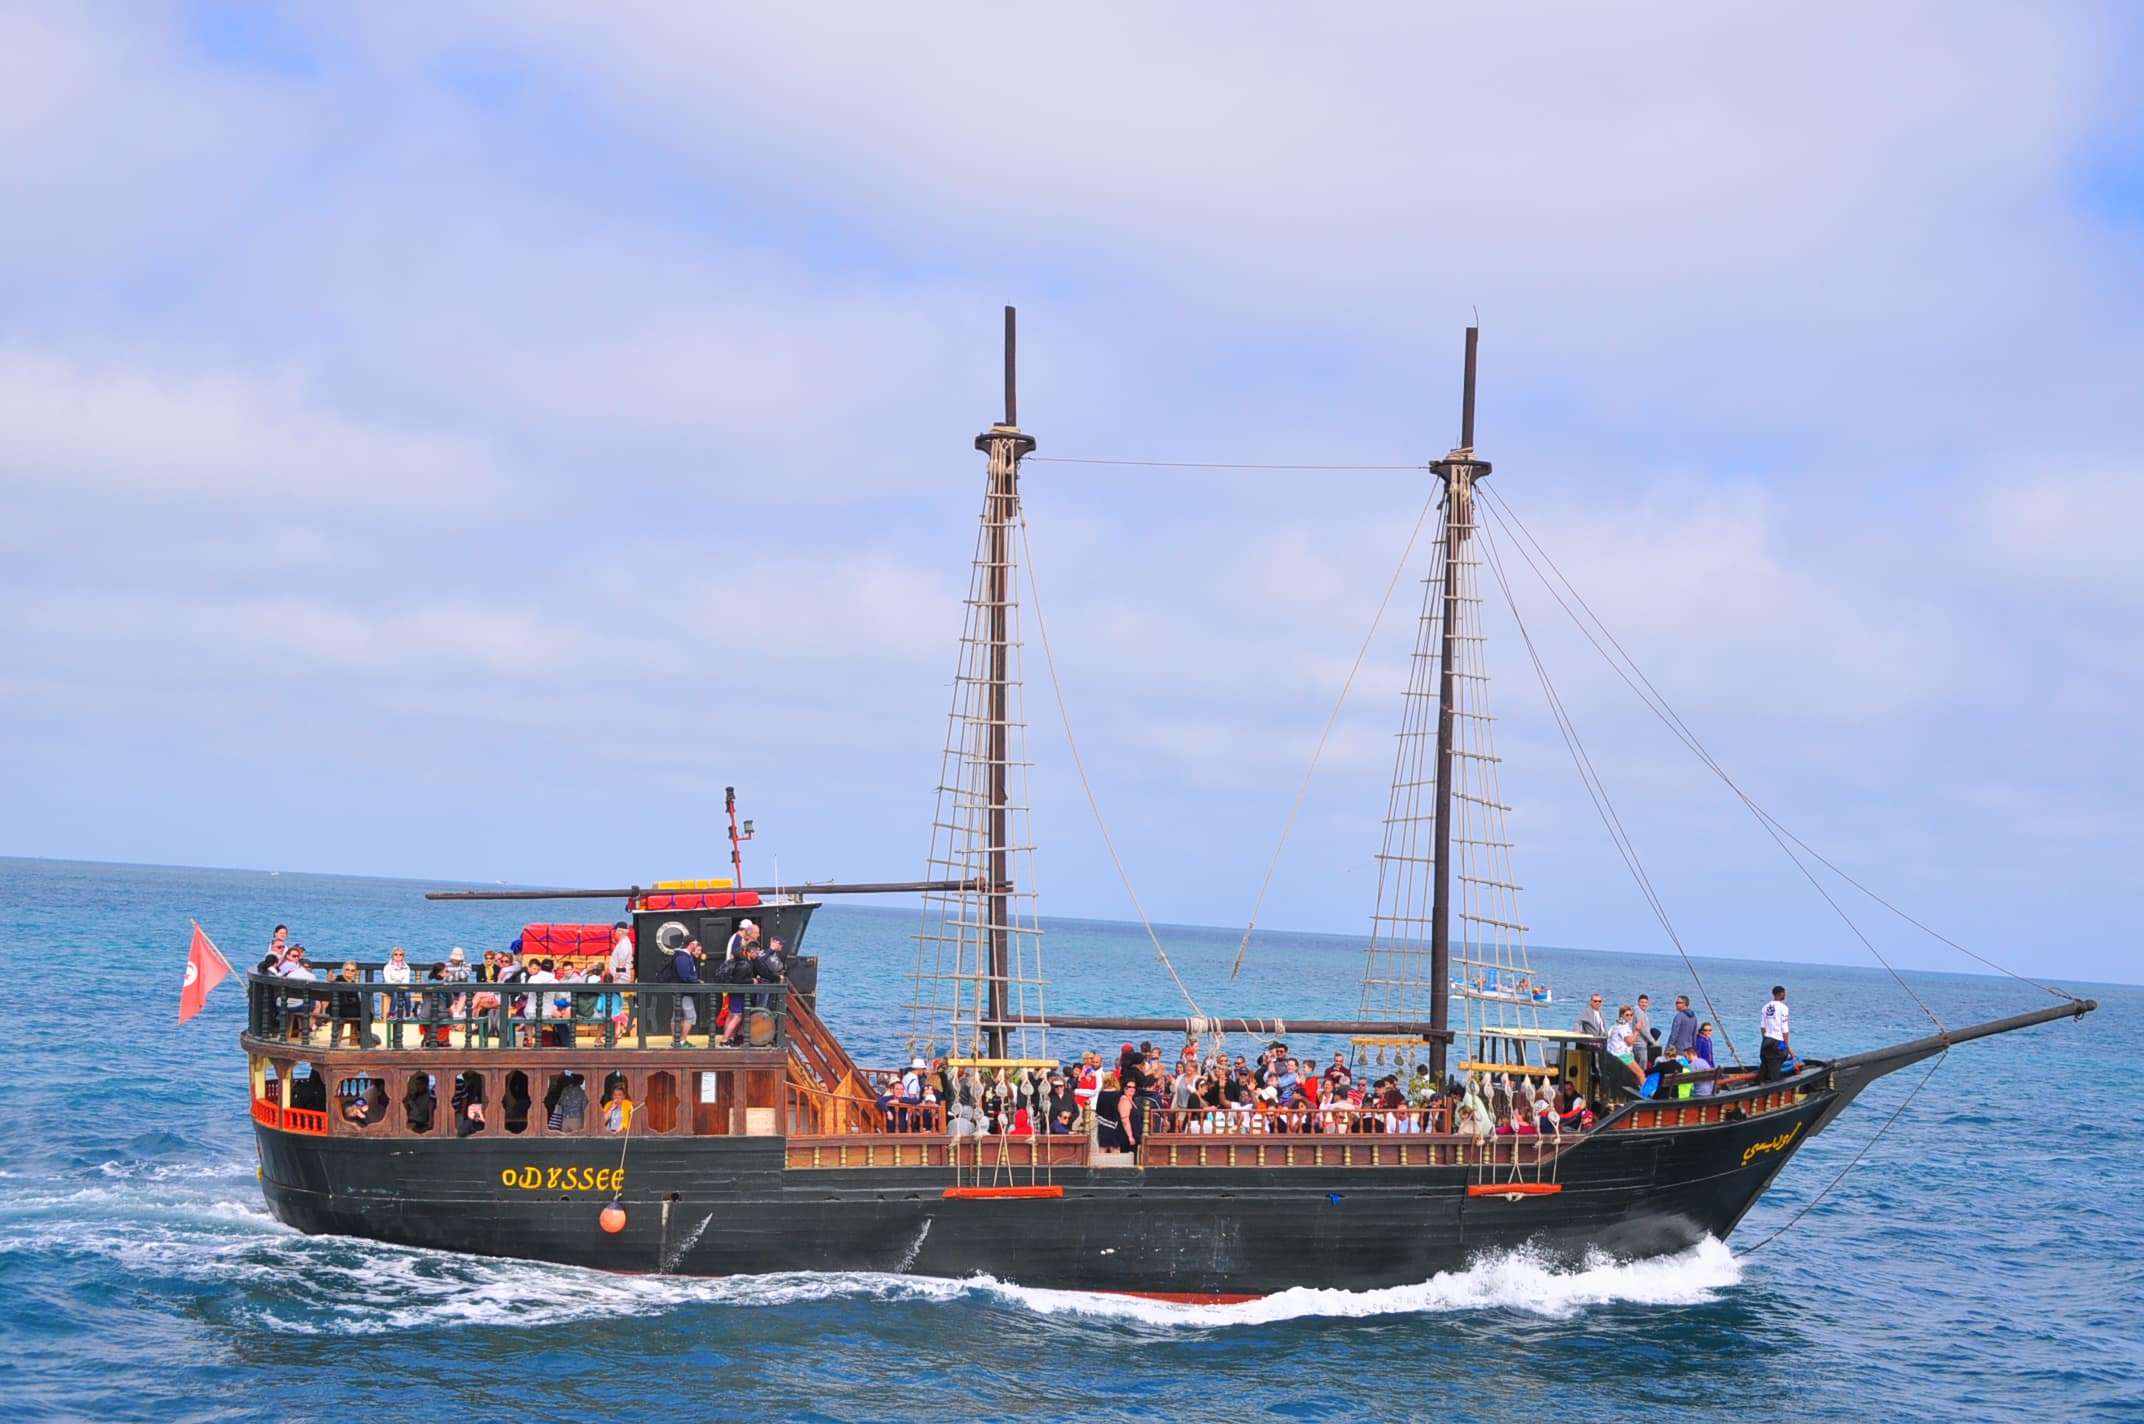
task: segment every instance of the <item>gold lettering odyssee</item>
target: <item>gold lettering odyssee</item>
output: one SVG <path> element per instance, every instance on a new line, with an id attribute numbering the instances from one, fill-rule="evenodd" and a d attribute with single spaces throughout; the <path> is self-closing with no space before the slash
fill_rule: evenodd
<path id="1" fill-rule="evenodd" d="M 561 1191 L 615 1192 L 623 1189 L 624 1173 L 622 1168 L 594 1168 L 575 1165 L 571 1166 L 541 1168 L 533 1165 L 500 1169 L 499 1179 L 502 1186 L 527 1191 Z"/>
<path id="2" fill-rule="evenodd" d="M 1801 1124 L 1796 1123 L 1785 1132 L 1773 1138 L 1755 1143 L 1746 1149 L 1742 1157 L 1742 1164 L 1746 1166 L 1758 1155 L 1780 1151 L 1790 1144 L 1798 1132 Z"/>

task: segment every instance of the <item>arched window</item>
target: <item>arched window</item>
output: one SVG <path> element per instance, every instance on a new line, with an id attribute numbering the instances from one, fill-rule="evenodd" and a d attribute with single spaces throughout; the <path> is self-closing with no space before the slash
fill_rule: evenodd
<path id="1" fill-rule="evenodd" d="M 589 1105 L 584 1075 L 578 1071 L 567 1070 L 551 1074 L 545 1088 L 545 1131 L 556 1134 L 578 1134 L 586 1130 L 589 1114 Z"/>
<path id="2" fill-rule="evenodd" d="M 419 1072 L 409 1074 L 402 1098 L 404 1124 L 411 1133 L 427 1134 L 432 1131 L 437 1114 L 438 1106 L 436 1081 L 430 1073 Z"/>
<path id="3" fill-rule="evenodd" d="M 676 1075 L 673 1071 L 663 1070 L 650 1073 L 645 1106 L 647 1129 L 651 1133 L 664 1134 L 675 1132 L 678 1120 L 678 1096 Z"/>
<path id="4" fill-rule="evenodd" d="M 506 1073 L 500 1104 L 503 1128 L 509 1133 L 518 1134 L 526 1130 L 531 1103 L 528 1076 L 524 1071 L 516 1069 Z"/>
<path id="5" fill-rule="evenodd" d="M 337 1084 L 335 1096 L 335 1114 L 343 1126 L 358 1130 L 373 1130 L 383 1126 L 387 1115 L 387 1099 L 385 1086 L 378 1078 L 366 1076 L 352 1076 L 341 1079 Z"/>
<path id="6" fill-rule="evenodd" d="M 490 1107 L 483 1074 L 472 1070 L 463 1072 L 457 1076 L 450 1106 L 457 1138 L 488 1131 Z"/>

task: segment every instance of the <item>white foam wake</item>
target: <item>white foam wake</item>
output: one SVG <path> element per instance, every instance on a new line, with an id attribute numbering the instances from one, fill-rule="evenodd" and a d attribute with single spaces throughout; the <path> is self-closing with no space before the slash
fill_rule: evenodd
<path id="1" fill-rule="evenodd" d="M 238 1311 L 273 1329 L 312 1335 L 434 1327 L 560 1324 L 583 1320 L 658 1315 L 694 1306 L 747 1309 L 847 1300 L 1007 1308 L 1066 1319 L 1190 1329 L 1241 1327 L 1316 1317 L 1341 1319 L 1506 1309 L 1557 1320 L 1606 1304 L 1701 1305 L 1741 1279 L 1741 1267 L 1727 1246 L 1711 1238 L 1676 1256 L 1629 1262 L 1599 1257 L 1569 1268 L 1527 1248 L 1492 1254 L 1418 1284 L 1362 1291 L 1298 1288 L 1236 1305 L 1177 1305 L 1122 1296 L 1019 1286 L 982 1275 L 961 1280 L 872 1272 L 793 1273 L 729 1278 L 635 1276 L 298 1234 L 275 1222 L 226 1167 L 198 1170 L 199 1183 L 172 1180 L 197 1173 L 100 1172 L 94 1185 L 53 1182 L 58 1191 L 0 1194 L 0 1257 L 50 1253 L 110 1258 L 133 1274 L 233 1286 L 245 1297 Z"/>
<path id="2" fill-rule="evenodd" d="M 1709 1237 L 1693 1248 L 1673 1256 L 1626 1262 L 1595 1254 L 1578 1268 L 1561 1267 L 1530 1247 L 1484 1255 L 1461 1271 L 1438 1274 L 1419 1284 L 1358 1291 L 1301 1287 L 1232 1305 L 1181 1305 L 1122 1296 L 1036 1289 L 985 1280 L 971 1283 L 1040 1313 L 1097 1316 L 1167 1326 L 1226 1326 L 1257 1325 L 1309 1317 L 1345 1318 L 1497 1309 L 1516 1310 L 1553 1319 L 1569 1318 L 1586 1307 L 1626 1301 L 1656 1305 L 1701 1305 L 1741 1279 L 1741 1266 L 1726 1244 Z"/>

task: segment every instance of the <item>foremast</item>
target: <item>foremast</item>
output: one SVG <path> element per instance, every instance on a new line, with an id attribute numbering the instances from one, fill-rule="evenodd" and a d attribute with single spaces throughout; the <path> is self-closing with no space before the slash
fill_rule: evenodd
<path id="1" fill-rule="evenodd" d="M 1361 1004 L 1362 1018 L 1427 1017 L 1437 1029 L 1451 1029 L 1455 971 L 1459 984 L 1462 1056 L 1482 1052 L 1482 1029 L 1537 1029 L 1533 978 L 1525 946 L 1493 732 L 1476 579 L 1474 485 L 1493 468 L 1474 453 L 1478 327 L 1467 329 L 1459 445 L 1428 467 L 1438 480 L 1441 515 L 1404 701 L 1378 867 L 1378 897 L 1366 959 Z M 1441 1035 L 1427 1047 L 1433 1073 L 1442 1082 L 1452 1064 Z M 1389 1046 L 1377 1039 L 1357 1039 L 1359 1057 L 1363 1049 Z M 1512 1044 L 1513 1059 L 1524 1059 L 1523 1044 Z"/>
<path id="2" fill-rule="evenodd" d="M 1036 913 L 1026 751 L 1016 547 L 1020 527 L 1019 464 L 1037 442 L 1018 427 L 1015 308 L 1004 310 L 1004 418 L 974 439 L 986 459 L 986 485 L 942 762 L 926 880 L 957 882 L 959 888 L 925 895 L 909 1046 L 916 1055 L 946 1055 L 973 1063 L 1040 1061 L 1048 1049 L 1040 934 Z"/>

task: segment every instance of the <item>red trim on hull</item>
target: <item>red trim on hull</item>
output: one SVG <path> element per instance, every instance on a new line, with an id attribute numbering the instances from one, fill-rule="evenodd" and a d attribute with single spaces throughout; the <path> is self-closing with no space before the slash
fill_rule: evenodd
<path id="1" fill-rule="evenodd" d="M 1515 1183 L 1501 1184 L 1477 1184 L 1468 1186 L 1465 1193 L 1470 1197 L 1487 1197 L 1553 1195 L 1561 1192 L 1563 1186 L 1559 1183 Z"/>
<path id="2" fill-rule="evenodd" d="M 1012 1186 L 1008 1187 L 956 1187 L 944 1189 L 942 1197 L 949 1200 L 1024 1199 L 1061 1199 L 1065 1194 L 1063 1186 Z"/>
<path id="3" fill-rule="evenodd" d="M 1107 1291 L 1091 1292 L 1176 1304 L 1199 1305 L 1229 1305 L 1245 1303 L 1263 1298 L 1262 1293 L 1210 1293 L 1186 1292 Z"/>

